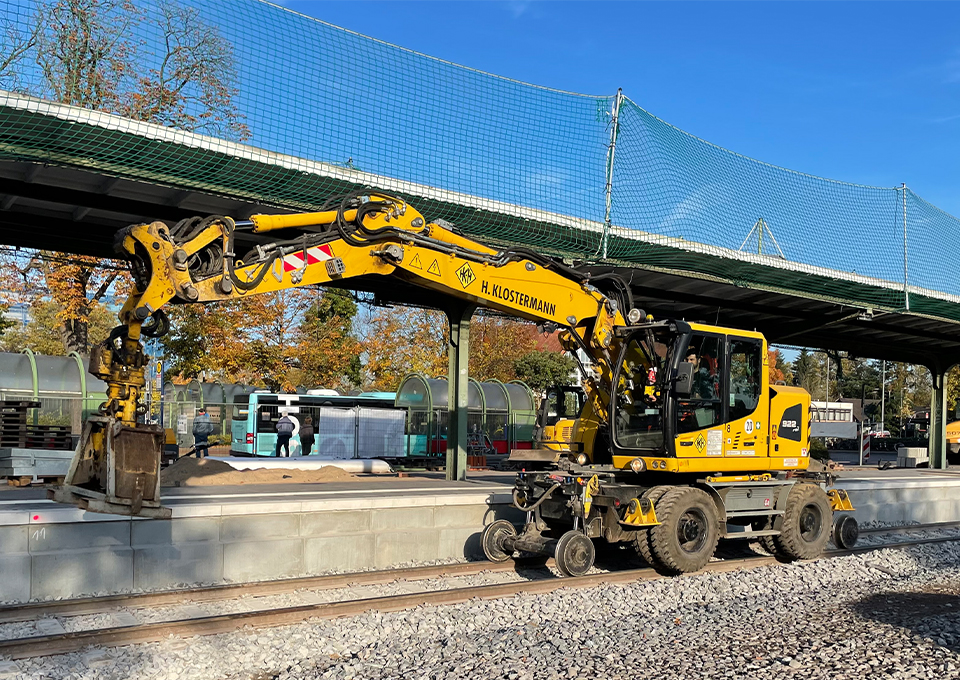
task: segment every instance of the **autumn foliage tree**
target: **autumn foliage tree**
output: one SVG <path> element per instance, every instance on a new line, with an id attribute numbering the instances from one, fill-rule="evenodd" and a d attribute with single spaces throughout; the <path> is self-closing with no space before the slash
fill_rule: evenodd
<path id="1" fill-rule="evenodd" d="M 404 376 L 412 372 L 418 372 L 433 377 L 447 374 L 447 320 L 443 313 L 433 310 L 404 307 L 389 308 L 374 308 L 363 321 L 364 330 L 362 338 L 366 360 L 367 385 L 372 390 L 395 391 Z"/>
<path id="2" fill-rule="evenodd" d="M 171 0 L 161 0 L 151 13 L 130 0 L 56 0 L 43 4 L 34 15 L 34 24 L 26 32 L 4 24 L 3 53 L 0 57 L 0 78 L 6 86 L 35 85 L 18 89 L 61 103 L 121 115 L 137 120 L 240 140 L 249 138 L 249 132 L 233 102 L 237 94 L 233 47 L 221 37 L 217 28 L 203 21 L 198 10 Z M 65 351 L 90 352 L 89 326 L 91 313 L 104 298 L 129 282 L 125 274 L 101 270 L 105 261 L 92 257 L 70 256 L 69 263 L 42 267 L 48 296 L 57 303 Z M 134 38 L 140 25 L 160 33 L 159 51 L 150 51 L 144 41 Z M 32 59 L 38 69 L 39 79 L 24 78 L 24 70 Z M 44 251 L 39 261 L 45 263 L 65 259 L 60 254 Z"/>
<path id="3" fill-rule="evenodd" d="M 222 303 L 181 305 L 170 308 L 172 331 L 160 340 L 168 359 L 168 377 L 181 379 L 220 380 L 268 388 L 275 391 L 290 391 L 322 387 L 345 390 L 360 384 L 360 343 L 351 330 L 357 307 L 350 294 L 339 290 L 294 289 L 288 291 L 252 296 Z"/>
<path id="4" fill-rule="evenodd" d="M 361 356 L 362 346 L 354 334 L 352 326 L 358 310 L 357 304 L 349 292 L 336 289 L 327 289 L 307 308 L 294 336 L 295 345 L 295 366 L 298 376 L 297 382 L 302 386 L 323 387 L 343 390 L 363 384 Z"/>

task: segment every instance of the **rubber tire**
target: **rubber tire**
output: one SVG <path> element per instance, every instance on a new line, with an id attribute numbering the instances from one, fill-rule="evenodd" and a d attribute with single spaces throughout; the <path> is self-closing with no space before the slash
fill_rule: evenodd
<path id="1" fill-rule="evenodd" d="M 762 536 L 757 539 L 763 549 L 772 556 L 778 556 L 778 550 L 774 536 Z"/>
<path id="2" fill-rule="evenodd" d="M 657 567 L 650 543 L 650 532 L 651 528 L 645 528 L 637 530 L 633 541 L 633 545 L 638 555 L 651 567 Z M 656 510 L 658 500 L 672 487 L 660 486 L 649 489 L 642 494 L 641 499 L 645 499 L 649 500 Z"/>
<path id="3" fill-rule="evenodd" d="M 838 548 L 845 549 L 849 549 L 854 547 L 859 536 L 859 527 L 857 522 L 853 516 L 849 515 L 841 515 L 835 519 L 833 529 L 833 542 Z"/>
<path id="4" fill-rule="evenodd" d="M 589 572 L 594 563 L 596 554 L 592 540 L 579 531 L 571 530 L 562 535 L 556 545 L 555 562 L 558 569 L 563 575 L 571 577 L 582 576 Z"/>
<path id="5" fill-rule="evenodd" d="M 777 557 L 789 561 L 813 559 L 820 556 L 831 534 L 832 522 L 832 510 L 826 492 L 815 484 L 797 484 L 789 493 L 781 525 L 781 532 L 774 540 Z M 803 509 L 814 506 L 820 513 L 820 528 L 815 540 L 809 540 L 803 537 L 800 524 Z"/>
<path id="6" fill-rule="evenodd" d="M 650 543 L 657 570 L 663 574 L 676 575 L 698 571 L 704 567 L 714 555 L 719 539 L 719 530 L 716 504 L 705 491 L 692 487 L 675 487 L 670 489 L 660 498 L 656 508 L 658 519 L 662 523 L 650 529 Z M 682 516 L 690 510 L 698 512 L 704 517 L 705 540 L 697 552 L 688 552 L 681 547 L 678 535 L 679 522 Z"/>
<path id="7" fill-rule="evenodd" d="M 511 558 L 512 553 L 507 553 L 500 547 L 499 542 L 500 538 L 504 536 L 516 536 L 517 532 L 516 528 L 512 523 L 504 519 L 500 519 L 493 522 L 483 529 L 481 536 L 481 546 L 485 555 L 489 561 L 497 563 L 505 562 Z"/>

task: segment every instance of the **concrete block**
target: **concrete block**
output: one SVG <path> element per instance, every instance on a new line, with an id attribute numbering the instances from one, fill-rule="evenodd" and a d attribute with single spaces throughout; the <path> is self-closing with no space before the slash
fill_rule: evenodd
<path id="1" fill-rule="evenodd" d="M 304 539 L 304 568 L 306 574 L 311 575 L 332 571 L 369 569 L 376 564 L 376 536 L 371 533 L 353 535 L 318 537 Z"/>
<path id="2" fill-rule="evenodd" d="M 435 507 L 427 506 L 401 508 L 379 509 L 373 513 L 372 529 L 375 531 L 412 530 L 430 528 L 434 527 Z"/>
<path id="3" fill-rule="evenodd" d="M 404 562 L 434 560 L 439 558 L 439 531 L 431 529 L 416 531 L 393 531 L 376 534 L 376 553 L 374 566 L 378 568 L 387 568 Z"/>
<path id="4" fill-rule="evenodd" d="M 0 601 L 17 602 L 23 602 L 30 599 L 31 563 L 31 557 L 27 552 L 17 554 L 9 553 L 0 555 Z"/>
<path id="5" fill-rule="evenodd" d="M 226 543 L 241 541 L 262 541 L 297 537 L 299 533 L 299 514 L 274 514 L 264 515 L 256 514 L 247 516 L 230 516 L 221 518 L 220 535 L 221 542 Z"/>
<path id="6" fill-rule="evenodd" d="M 38 598 L 50 597 L 69 598 L 100 593 L 112 593 L 131 589 L 133 585 L 133 549 L 114 548 L 82 551 L 61 551 L 32 555 L 31 597 Z"/>
<path id="7" fill-rule="evenodd" d="M 134 550 L 134 587 L 139 588 L 151 589 L 168 588 L 180 584 L 216 583 L 223 580 L 223 545 L 207 542 L 162 546 L 151 546 Z"/>
<path id="8" fill-rule="evenodd" d="M 242 582 L 300 576 L 303 572 L 302 540 L 298 539 L 231 543 L 223 545 L 223 559 L 224 563 L 223 576 L 224 580 L 232 582 Z"/>
<path id="9" fill-rule="evenodd" d="M 24 525 L 18 526 L 0 526 L 0 555 L 11 553 L 24 553 L 28 552 L 28 526 Z"/>
<path id="10" fill-rule="evenodd" d="M 453 528 L 441 529 L 439 533 L 438 559 L 478 559 L 484 557 L 480 541 L 481 533 L 480 529 L 474 528 L 460 527 L 462 528 Z"/>
<path id="11" fill-rule="evenodd" d="M 220 519 L 216 517 L 197 517 L 180 519 L 139 521 L 132 524 L 131 546 L 135 548 L 153 545 L 178 545 L 183 543 L 202 542 L 217 542 L 220 538 Z"/>
<path id="12" fill-rule="evenodd" d="M 301 537 L 348 535 L 356 534 L 370 531 L 372 524 L 372 512 L 368 510 L 354 510 L 350 511 L 320 512 L 302 513 L 300 520 L 300 533 Z"/>
<path id="13" fill-rule="evenodd" d="M 439 528 L 460 527 L 468 527 L 481 528 L 492 520 L 495 510 L 484 503 L 483 505 L 445 506 L 439 506 L 434 509 L 434 518 L 435 526 Z"/>
<path id="14" fill-rule="evenodd" d="M 301 505 L 300 501 L 274 502 L 254 501 L 256 502 L 225 502 L 220 507 L 220 514 L 223 516 L 245 516 L 257 514 L 284 515 L 295 514 L 301 512 Z"/>
<path id="15" fill-rule="evenodd" d="M 526 519 L 526 513 L 519 510 L 511 505 L 496 505 L 492 507 L 493 511 L 492 516 L 488 516 L 487 520 L 484 524 L 488 524 L 495 520 L 505 519 L 519 525 L 525 524 Z"/>
<path id="16" fill-rule="evenodd" d="M 54 551 L 64 551 L 85 550 L 102 547 L 130 547 L 131 521 L 65 523 L 61 524 L 31 524 L 29 528 L 29 549 L 31 553 Z"/>

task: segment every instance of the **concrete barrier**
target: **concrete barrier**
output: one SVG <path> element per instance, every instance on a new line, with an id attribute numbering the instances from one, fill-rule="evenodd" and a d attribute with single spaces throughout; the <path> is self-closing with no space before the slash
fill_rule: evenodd
<path id="1" fill-rule="evenodd" d="M 135 589 L 163 589 L 175 586 L 263 580 L 395 566 L 405 562 L 480 558 L 479 535 L 485 525 L 500 517 L 522 522 L 523 516 L 509 505 L 509 494 L 500 491 L 441 495 L 394 496 L 282 502 L 178 503 L 171 520 L 142 520 L 80 512 L 73 508 L 50 505 L 35 506 L 34 510 L 0 511 L 0 601 L 20 602 L 35 598 L 65 598 Z"/>
<path id="2" fill-rule="evenodd" d="M 907 478 L 893 476 L 886 478 L 848 480 L 838 479 L 837 486 L 847 491 L 855 508 L 854 516 L 860 523 L 873 522 L 892 524 L 901 522 L 926 523 L 960 521 L 960 478 L 933 477 L 919 480 L 916 476 Z M 891 475 L 896 475 L 896 471 L 891 471 Z"/>

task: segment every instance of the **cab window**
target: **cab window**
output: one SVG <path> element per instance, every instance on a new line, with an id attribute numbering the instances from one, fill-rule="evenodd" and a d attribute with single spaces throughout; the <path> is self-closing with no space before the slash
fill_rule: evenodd
<path id="1" fill-rule="evenodd" d="M 692 392 L 689 397 L 677 401 L 677 433 L 683 433 L 715 426 L 723 423 L 722 394 L 722 360 L 723 337 L 696 333 L 685 351 L 683 361 L 694 365 Z"/>
<path id="2" fill-rule="evenodd" d="M 613 434 L 615 445 L 627 449 L 650 449 L 661 450 L 663 446 L 663 397 L 666 393 L 666 368 L 671 363 L 668 351 L 672 338 L 651 335 L 638 334 L 632 337 L 625 346 L 618 374 L 614 413 Z"/>
<path id="3" fill-rule="evenodd" d="M 730 342 L 730 364 L 728 394 L 729 420 L 733 421 L 747 416 L 755 411 L 758 405 L 761 387 L 760 383 L 762 360 L 762 344 L 759 340 L 733 338 Z"/>

